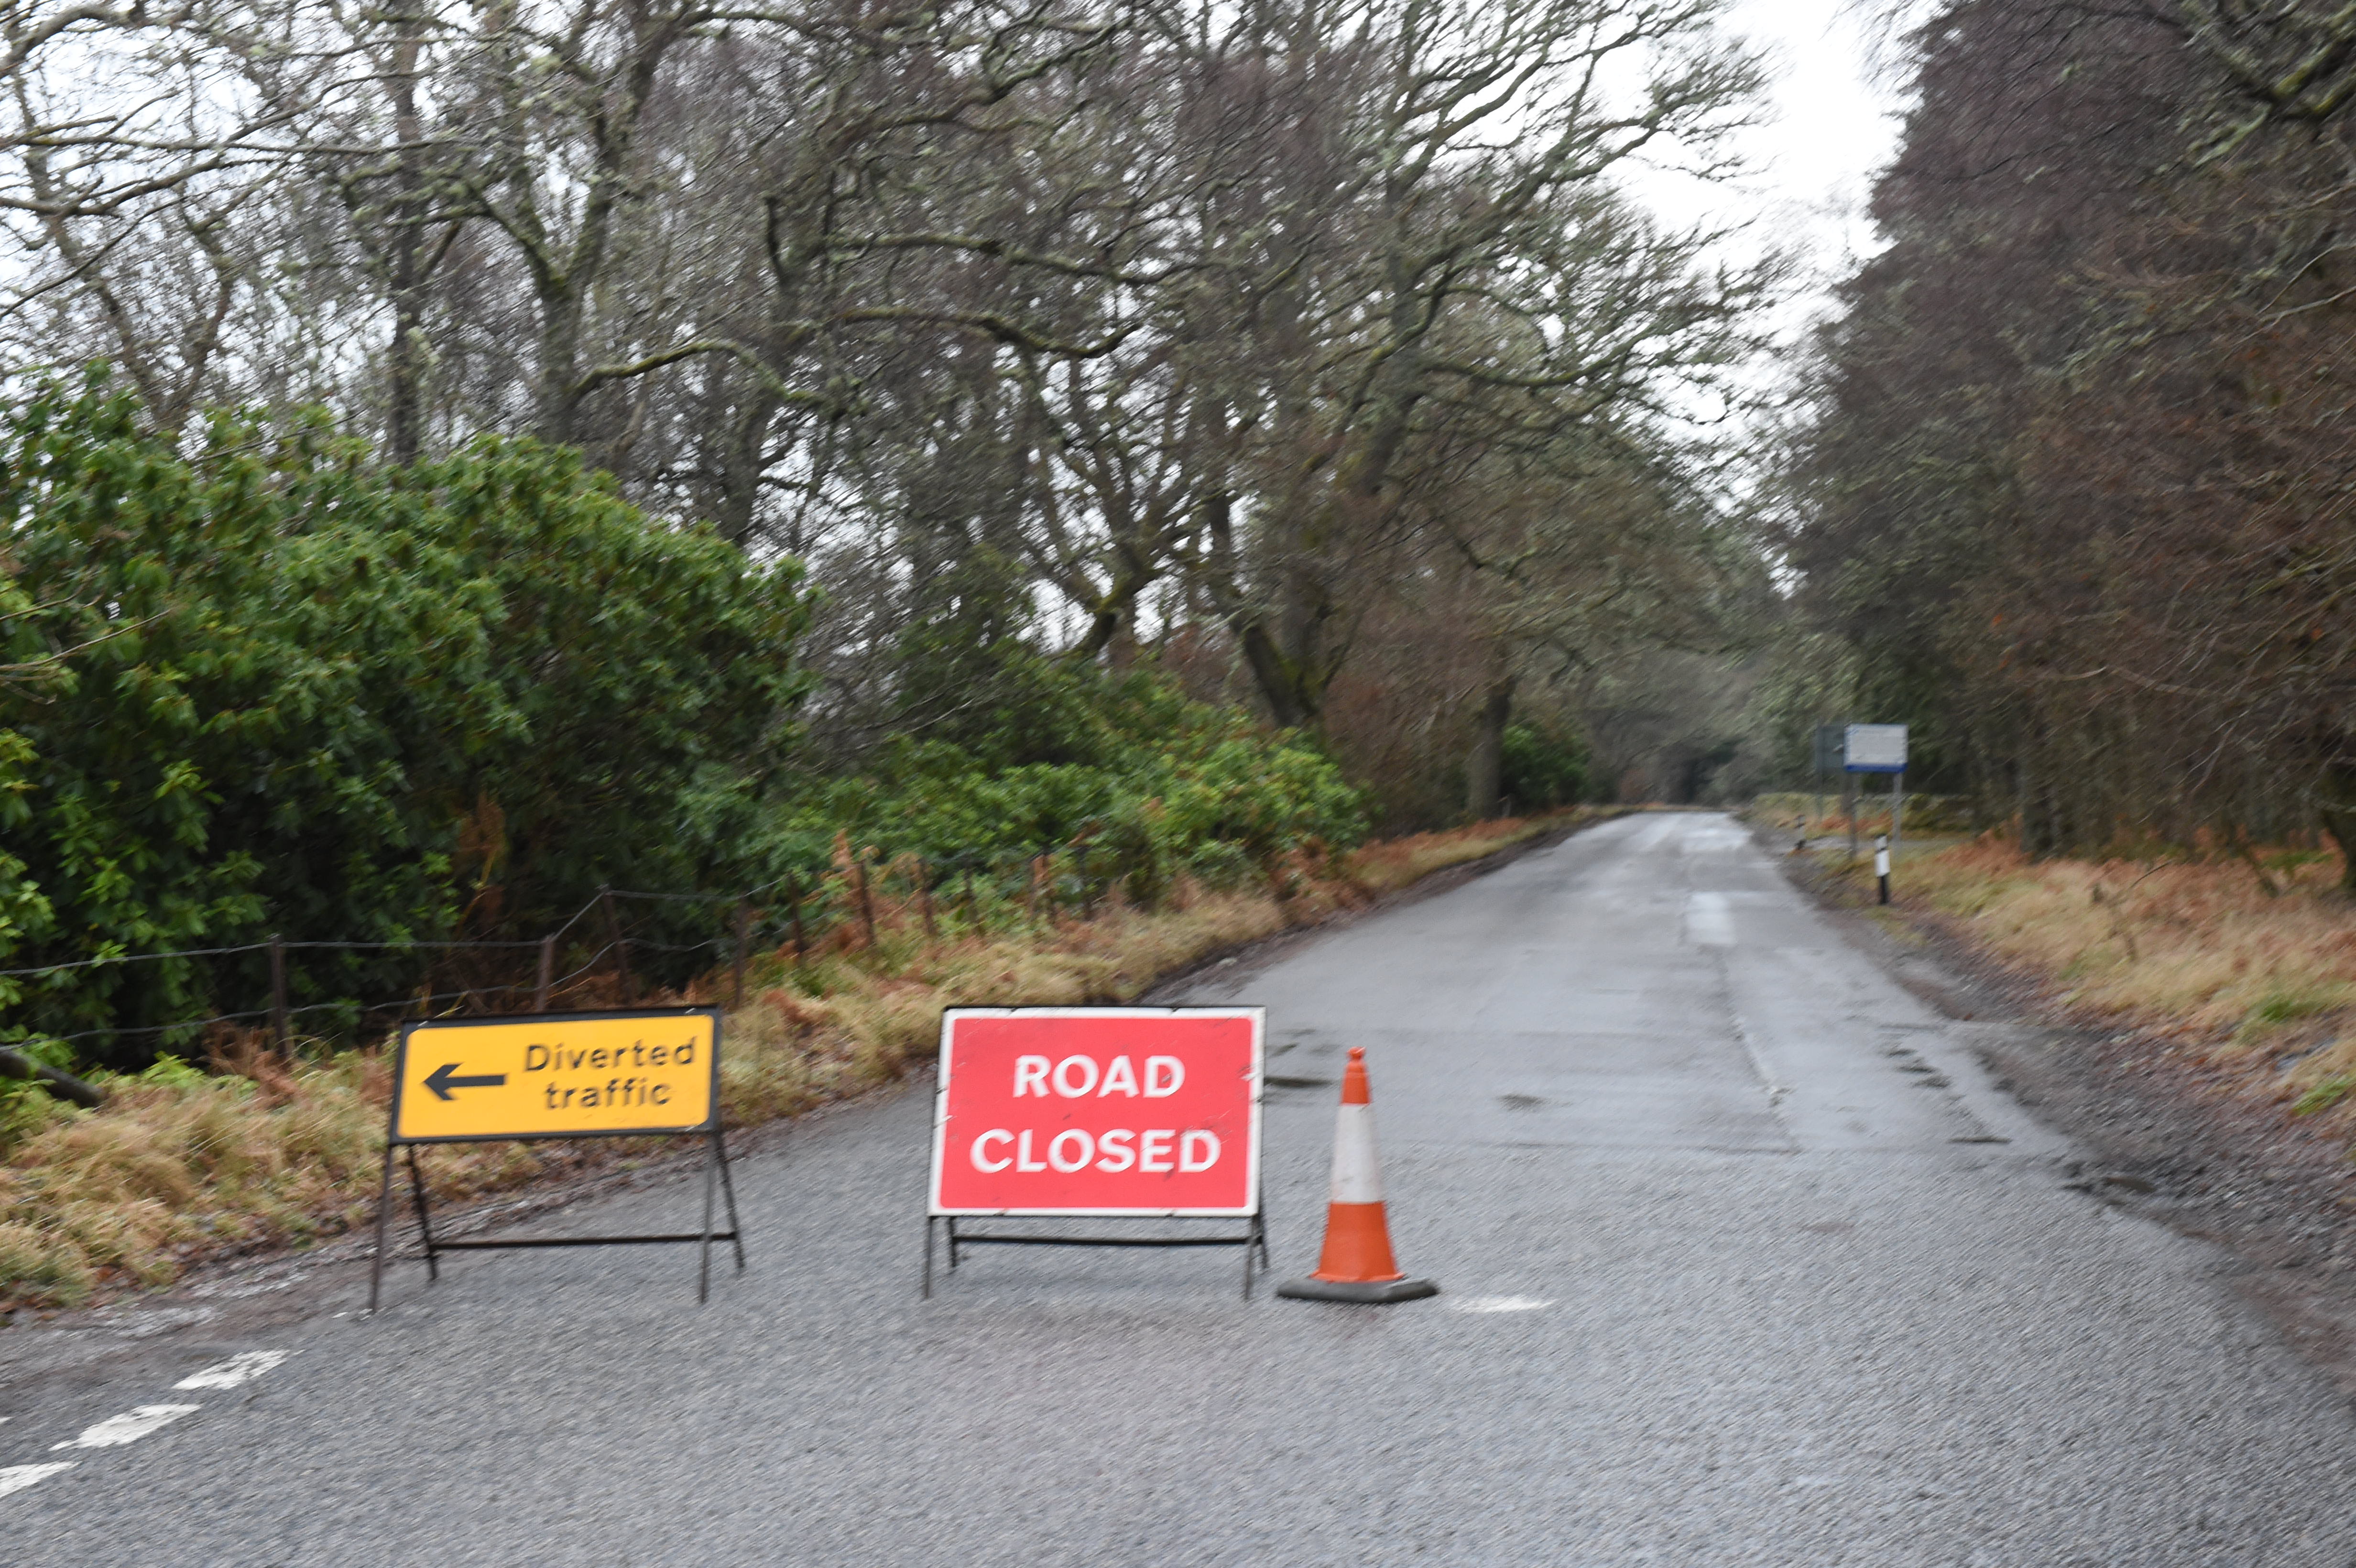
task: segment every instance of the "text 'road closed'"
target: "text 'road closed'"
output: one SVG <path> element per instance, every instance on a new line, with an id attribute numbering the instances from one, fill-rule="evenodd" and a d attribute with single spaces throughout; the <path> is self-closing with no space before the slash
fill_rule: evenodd
<path id="1" fill-rule="evenodd" d="M 1260 1021 L 1257 1009 L 954 1009 L 945 1019 L 931 1201 L 933 1213 L 1222 1214 L 1252 1212 L 1257 1187 Z"/>

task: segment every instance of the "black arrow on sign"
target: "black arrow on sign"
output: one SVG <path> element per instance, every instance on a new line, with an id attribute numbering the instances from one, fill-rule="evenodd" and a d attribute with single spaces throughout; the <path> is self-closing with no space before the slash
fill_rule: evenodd
<path id="1" fill-rule="evenodd" d="M 423 1080 L 423 1085 L 444 1102 L 454 1098 L 450 1091 L 455 1088 L 502 1086 L 507 1081 L 506 1074 L 455 1075 L 458 1063 L 444 1063 Z"/>

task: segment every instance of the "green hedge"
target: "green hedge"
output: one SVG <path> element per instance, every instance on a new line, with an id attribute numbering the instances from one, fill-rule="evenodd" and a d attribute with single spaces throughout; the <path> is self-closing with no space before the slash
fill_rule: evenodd
<path id="1" fill-rule="evenodd" d="M 381 941 L 539 933 L 606 882 L 669 888 L 738 873 L 755 778 L 773 765 L 805 683 L 792 658 L 810 605 L 796 564 L 755 564 L 710 532 L 649 521 L 564 453 L 524 442 L 486 442 L 444 463 L 390 472 L 315 419 L 279 428 L 222 415 L 193 452 L 143 429 L 134 402 L 94 375 L 81 387 L 49 387 L 0 424 L 0 512 L 7 525 L 0 630 L 13 670 L 0 691 L 0 967 L 258 941 L 269 933 Z M 252 1007 L 268 991 L 264 959 L 175 960 L 0 984 L 5 1039 L 128 1029 Z M 300 955 L 295 997 L 398 995 L 415 985 L 415 956 Z M 150 1036 L 100 1045 L 101 1059 L 128 1065 L 171 1040 Z"/>
<path id="2" fill-rule="evenodd" d="M 1052 707 L 1064 717 L 1054 751 L 1081 760 L 997 766 L 952 741 L 900 740 L 862 775 L 822 782 L 798 808 L 777 818 L 770 853 L 775 868 L 822 869 L 838 833 L 881 860 L 913 853 L 947 870 L 1004 870 L 1013 860 L 1065 847 L 1086 846 L 1092 880 L 1124 881 L 1130 897 L 1150 904 L 1181 871 L 1215 882 L 1270 874 L 1289 855 L 1347 848 L 1365 833 L 1361 797 L 1323 754 L 1234 712 L 1187 700 L 1150 674 L 1104 681 L 1082 672 L 1041 677 L 1058 689 Z"/>

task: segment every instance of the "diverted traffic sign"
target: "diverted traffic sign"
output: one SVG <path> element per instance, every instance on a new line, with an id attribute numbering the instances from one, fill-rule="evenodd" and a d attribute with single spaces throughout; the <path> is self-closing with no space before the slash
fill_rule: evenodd
<path id="1" fill-rule="evenodd" d="M 398 1143 L 702 1132 L 715 1125 L 719 1014 L 711 1008 L 437 1021 L 409 1025 L 402 1033 L 391 1125 L 391 1138 Z"/>
<path id="2" fill-rule="evenodd" d="M 407 1158 L 420 1243 L 430 1279 L 437 1279 L 440 1253 L 468 1250 L 652 1243 L 699 1243 L 698 1301 L 708 1296 L 711 1249 L 715 1241 L 730 1243 L 740 1273 L 745 1263 L 719 1115 L 720 1012 L 710 1008 L 676 1008 L 445 1020 L 410 1024 L 400 1034 L 380 1192 L 369 1308 L 376 1310 L 390 1247 L 395 1155 Z M 420 1166 L 419 1146 L 446 1143 L 629 1136 L 693 1136 L 705 1144 L 701 1222 L 696 1230 L 649 1233 L 457 1239 L 436 1234 L 428 1213 L 429 1185 Z M 727 1222 L 719 1223 L 715 1201 L 724 1198 Z"/>
<path id="3" fill-rule="evenodd" d="M 929 1211 L 930 1215 L 1247 1216 L 1258 1214 L 1263 1016 L 1258 1008 L 958 1008 L 945 1014 L 937 1103 Z"/>

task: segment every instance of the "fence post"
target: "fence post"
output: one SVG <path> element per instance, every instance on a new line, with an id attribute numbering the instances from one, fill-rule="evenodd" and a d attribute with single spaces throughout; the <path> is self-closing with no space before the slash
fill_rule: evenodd
<path id="1" fill-rule="evenodd" d="M 925 859 L 919 855 L 915 861 L 918 894 L 923 923 L 928 940 L 937 942 L 939 934 L 929 884 L 929 871 Z"/>
<path id="2" fill-rule="evenodd" d="M 750 927 L 753 911 L 749 901 L 740 901 L 735 911 L 734 976 L 731 1008 L 742 1008 L 745 972 L 748 955 Z"/>
<path id="3" fill-rule="evenodd" d="M 272 992 L 271 1020 L 276 1052 L 282 1060 L 291 1060 L 287 1016 L 287 1003 L 284 943 L 281 935 L 273 933 L 270 939 L 269 947 Z"/>
<path id="4" fill-rule="evenodd" d="M 876 930 L 873 902 L 864 854 L 862 850 L 852 857 L 852 869 L 866 945 L 872 950 L 876 944 Z"/>
<path id="5" fill-rule="evenodd" d="M 552 934 L 541 938 L 538 958 L 537 980 L 533 1007 L 534 1012 L 545 1012 L 549 1008 L 553 977 L 555 936 Z"/>
<path id="6" fill-rule="evenodd" d="M 1037 925 L 1042 860 L 1044 857 L 1034 855 L 1029 860 L 1026 876 L 1025 895 L 1025 918 L 1033 928 Z"/>
<path id="7" fill-rule="evenodd" d="M 802 915 L 802 896 L 797 877 L 790 871 L 785 876 L 785 890 L 788 903 L 795 965 L 798 967 L 805 960 L 806 945 Z"/>
<path id="8" fill-rule="evenodd" d="M 607 918 L 609 935 L 616 954 L 621 984 L 621 999 L 626 1005 L 634 998 L 635 987 L 627 959 L 627 942 L 622 932 L 612 891 L 609 886 L 601 886 L 599 896 Z"/>

